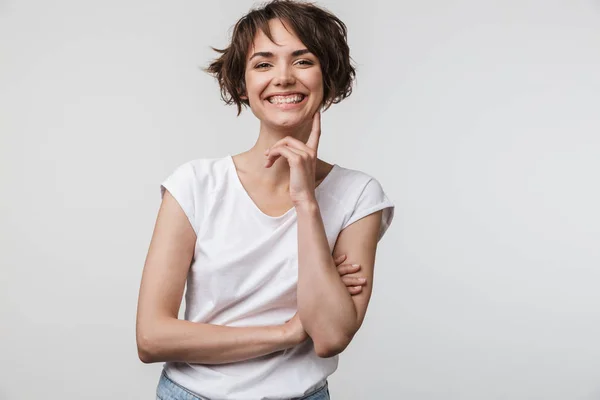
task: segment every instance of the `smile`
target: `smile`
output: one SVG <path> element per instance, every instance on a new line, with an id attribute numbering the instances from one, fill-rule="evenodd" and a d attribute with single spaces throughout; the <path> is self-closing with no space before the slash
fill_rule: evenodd
<path id="1" fill-rule="evenodd" d="M 279 109 L 288 110 L 286 109 L 291 109 L 299 107 L 305 103 L 308 96 L 301 94 L 291 94 L 293 95 L 279 96 L 271 96 L 265 100 L 269 104 Z"/>
<path id="2" fill-rule="evenodd" d="M 294 94 L 282 96 L 280 95 L 271 96 L 266 100 L 272 104 L 296 104 L 302 102 L 302 100 L 307 96 L 297 93 L 299 94 Z"/>

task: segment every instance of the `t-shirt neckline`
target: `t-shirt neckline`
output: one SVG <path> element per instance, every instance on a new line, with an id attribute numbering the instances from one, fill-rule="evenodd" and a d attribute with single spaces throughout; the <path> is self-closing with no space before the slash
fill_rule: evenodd
<path id="1" fill-rule="evenodd" d="M 232 155 L 228 154 L 226 157 L 229 162 L 229 169 L 232 175 L 232 178 L 236 185 L 243 193 L 246 198 L 253 206 L 255 210 L 265 218 L 272 220 L 278 220 L 282 219 L 286 217 L 290 214 L 295 212 L 295 207 L 293 206 L 289 209 L 283 214 L 279 216 L 271 216 L 264 213 L 256 204 L 252 199 L 242 184 L 237 171 L 235 164 L 233 160 Z M 315 194 L 321 191 L 327 182 L 331 180 L 331 176 L 335 173 L 333 172 L 340 167 L 334 163 L 333 166 L 328 173 L 320 183 L 315 188 Z"/>

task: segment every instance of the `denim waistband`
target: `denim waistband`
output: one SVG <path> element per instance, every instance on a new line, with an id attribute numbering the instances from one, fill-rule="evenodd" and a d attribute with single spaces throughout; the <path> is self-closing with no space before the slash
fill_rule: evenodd
<path id="1" fill-rule="evenodd" d="M 165 370 L 163 369 L 157 388 L 156 394 L 158 400 L 168 399 L 189 400 L 211 400 L 211 399 L 197 395 L 186 388 L 176 383 L 167 376 Z M 326 381 L 323 385 L 307 394 L 303 396 L 290 399 L 288 400 L 329 400 L 328 381 Z"/>

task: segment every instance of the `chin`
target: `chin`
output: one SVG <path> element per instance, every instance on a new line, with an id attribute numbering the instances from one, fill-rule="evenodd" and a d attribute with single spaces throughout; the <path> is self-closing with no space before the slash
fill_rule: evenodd
<path id="1" fill-rule="evenodd" d="M 312 124 L 312 113 L 307 109 L 305 110 L 298 110 L 297 112 L 281 111 L 271 112 L 271 110 L 265 112 L 262 116 L 265 123 L 274 127 L 283 128 L 294 128 L 301 127 L 307 124 Z"/>
<path id="2" fill-rule="evenodd" d="M 274 127 L 280 128 L 291 129 L 300 127 L 306 123 L 306 119 L 296 117 L 292 117 L 280 116 L 279 118 L 275 117 L 276 118 L 267 118 L 266 123 Z"/>

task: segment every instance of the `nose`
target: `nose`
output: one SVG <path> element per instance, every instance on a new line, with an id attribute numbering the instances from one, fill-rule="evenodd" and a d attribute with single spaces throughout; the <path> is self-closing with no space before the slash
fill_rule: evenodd
<path id="1" fill-rule="evenodd" d="M 277 74 L 274 80 L 274 84 L 277 86 L 282 86 L 293 85 L 295 82 L 295 78 L 293 74 L 293 70 L 287 65 L 283 65 L 277 70 Z"/>

